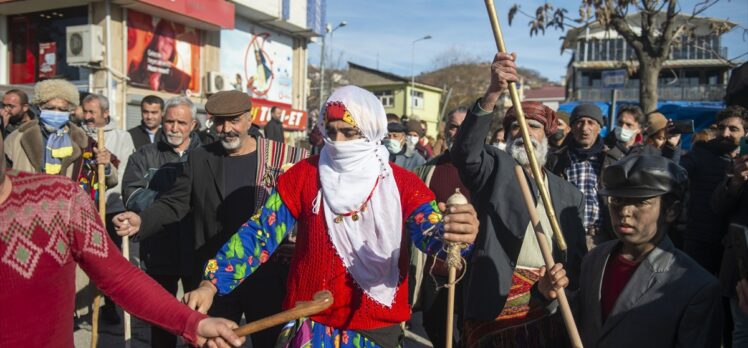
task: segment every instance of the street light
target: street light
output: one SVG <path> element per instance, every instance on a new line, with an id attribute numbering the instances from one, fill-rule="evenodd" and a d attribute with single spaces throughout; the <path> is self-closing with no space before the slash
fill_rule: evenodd
<path id="1" fill-rule="evenodd" d="M 328 33 L 331 34 L 331 40 L 332 38 L 332 33 L 336 30 L 347 25 L 347 21 L 342 21 L 334 28 L 328 23 L 325 28 L 325 32 L 322 36 L 321 46 L 320 69 L 320 75 L 319 98 L 319 110 L 321 110 L 324 104 L 324 92 L 325 56 L 325 38 Z M 317 116 L 321 117 L 322 115 Z M 332 40 L 331 45 L 332 47 Z"/>
<path id="2" fill-rule="evenodd" d="M 415 42 L 431 39 L 432 37 L 430 34 L 412 41 L 411 60 L 411 80 L 410 103 L 410 114 L 409 116 L 413 117 L 414 99 L 414 71 L 415 49 Z"/>

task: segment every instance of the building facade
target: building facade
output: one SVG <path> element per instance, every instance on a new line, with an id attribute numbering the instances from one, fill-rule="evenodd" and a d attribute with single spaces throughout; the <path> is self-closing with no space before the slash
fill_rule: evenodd
<path id="1" fill-rule="evenodd" d="M 350 83 L 369 90 L 378 97 L 384 106 L 385 112 L 397 114 L 399 116 L 406 116 L 410 119 L 425 121 L 427 125 L 426 134 L 436 137 L 439 121 L 441 100 L 443 92 L 441 88 L 417 82 L 413 83 L 410 79 L 389 73 L 370 68 L 349 62 L 348 79 Z"/>
<path id="2" fill-rule="evenodd" d="M 36 82 L 49 78 L 63 78 L 71 81 L 82 90 L 109 96 L 113 118 L 123 130 L 135 126 L 140 122 L 139 102 L 145 95 L 154 94 L 167 98 L 178 95 L 188 95 L 198 105 L 200 121 L 205 124 L 206 116 L 202 107 L 210 95 L 221 90 L 236 89 L 250 93 L 254 106 L 255 122 L 261 125 L 268 120 L 270 107 L 275 106 L 283 110 L 284 123 L 290 131 L 306 129 L 306 97 L 308 90 L 306 82 L 307 44 L 324 29 L 325 0 L 60 0 L 54 1 L 32 0 L 0 0 L 0 46 L 9 54 L 0 56 L 0 91 L 18 87 L 30 91 Z M 93 58 L 77 57 L 71 50 L 81 51 L 85 54 L 91 46 Z M 83 30 L 76 42 L 70 35 L 70 31 Z"/>
<path id="3" fill-rule="evenodd" d="M 727 61 L 727 47 L 721 46 L 720 33 L 733 28 L 735 24 L 724 20 L 711 18 L 678 15 L 676 21 L 685 22 L 690 36 L 682 35 L 672 48 L 669 59 L 665 62 L 659 76 L 658 91 L 660 100 L 711 101 L 718 101 L 723 99 L 730 70 L 734 65 Z M 623 89 L 618 89 L 618 99 L 624 101 L 635 101 L 639 99 L 639 78 L 637 70 L 638 62 L 634 50 L 613 30 L 607 30 L 599 24 L 593 24 L 588 29 L 580 28 L 569 30 L 564 38 L 563 47 L 572 51 L 573 55 L 567 71 L 566 83 L 568 100 L 587 101 L 609 101 L 612 90 L 603 87 L 603 71 L 624 69 L 628 71 L 628 78 Z M 641 32 L 638 14 L 630 14 L 626 19 L 635 32 Z M 715 32 L 714 27 L 723 29 Z"/>

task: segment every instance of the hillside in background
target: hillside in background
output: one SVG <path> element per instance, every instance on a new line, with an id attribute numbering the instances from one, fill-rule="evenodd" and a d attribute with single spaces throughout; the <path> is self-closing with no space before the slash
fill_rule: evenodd
<path id="1" fill-rule="evenodd" d="M 489 83 L 489 75 L 490 63 L 467 63 L 465 64 L 453 64 L 421 75 L 416 77 L 416 81 L 442 88 L 444 88 L 444 99 L 450 88 L 452 88 L 452 92 L 449 100 L 447 104 L 446 110 L 454 109 L 459 106 L 469 106 L 483 94 Z M 519 68 L 518 71 L 523 81 L 524 87 L 534 88 L 546 85 L 557 85 L 541 75 L 535 70 Z"/>

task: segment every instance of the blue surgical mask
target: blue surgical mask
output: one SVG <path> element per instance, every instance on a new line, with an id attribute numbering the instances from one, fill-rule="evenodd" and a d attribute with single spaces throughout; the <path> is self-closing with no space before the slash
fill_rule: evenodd
<path id="1" fill-rule="evenodd" d="M 40 121 L 46 125 L 55 129 L 59 129 L 63 127 L 69 120 L 70 113 L 68 112 L 52 110 L 41 110 L 40 117 Z"/>
<path id="2" fill-rule="evenodd" d="M 393 154 L 397 154 L 401 152 L 402 150 L 402 145 L 400 141 L 391 139 L 384 139 L 382 142 L 390 153 Z"/>

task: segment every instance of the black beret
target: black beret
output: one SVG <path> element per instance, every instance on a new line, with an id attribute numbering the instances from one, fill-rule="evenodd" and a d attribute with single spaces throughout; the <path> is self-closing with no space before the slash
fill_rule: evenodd
<path id="1" fill-rule="evenodd" d="M 233 90 L 229 91 L 221 91 L 209 97 L 205 107 L 206 112 L 213 117 L 230 117 L 239 115 L 249 111 L 252 106 L 249 95 L 240 91 Z"/>
<path id="2" fill-rule="evenodd" d="M 637 155 L 627 157 L 609 166 L 603 170 L 601 195 L 606 196 L 640 198 L 659 196 L 672 193 L 681 199 L 688 183 L 688 179 L 686 170 L 674 162 L 659 155 Z"/>
<path id="3" fill-rule="evenodd" d="M 599 123 L 602 128 L 604 122 L 602 113 L 599 107 L 593 104 L 579 104 L 573 109 L 570 117 L 570 121 L 569 125 L 573 125 L 579 118 L 586 117 L 590 118 L 594 120 Z"/>
<path id="4" fill-rule="evenodd" d="M 389 122 L 387 128 L 388 126 L 388 132 L 393 133 L 406 133 L 406 126 L 399 122 Z"/>

